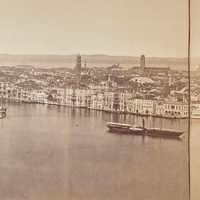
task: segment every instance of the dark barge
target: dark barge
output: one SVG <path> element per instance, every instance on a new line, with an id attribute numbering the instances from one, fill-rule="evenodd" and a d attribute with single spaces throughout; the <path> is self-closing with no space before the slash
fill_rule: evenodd
<path id="1" fill-rule="evenodd" d="M 162 137 L 175 138 L 179 138 L 184 132 L 179 130 L 169 129 L 151 128 L 147 128 L 136 126 L 135 127 L 130 124 L 125 124 L 119 123 L 109 122 L 108 121 L 107 126 L 110 132 L 117 133 L 128 134 L 139 135 L 155 137 Z"/>

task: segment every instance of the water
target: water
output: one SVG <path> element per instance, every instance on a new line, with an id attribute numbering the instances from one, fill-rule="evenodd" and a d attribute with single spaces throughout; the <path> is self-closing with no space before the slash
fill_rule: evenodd
<path id="1" fill-rule="evenodd" d="M 122 115 L 118 116 L 102 112 L 85 110 L 43 105 L 17 104 L 12 104 L 8 106 L 8 116 L 0 121 L 0 199 L 7 200 L 64 200 L 68 199 L 73 200 L 123 200 L 187 200 L 187 149 L 186 134 L 181 140 L 154 138 L 138 136 L 118 135 L 107 132 L 106 122 L 111 120 L 129 123 L 141 123 L 142 119 L 138 117 Z M 187 130 L 187 120 L 146 119 L 146 126 L 152 126 L 183 129 Z"/>
<path id="2" fill-rule="evenodd" d="M 192 190 L 191 192 L 192 200 L 199 200 L 200 198 L 200 189 L 199 191 L 200 185 L 200 172 L 199 174 L 200 166 L 200 161 L 199 157 L 200 153 L 200 119 L 193 119 L 191 125 L 191 186 Z"/>

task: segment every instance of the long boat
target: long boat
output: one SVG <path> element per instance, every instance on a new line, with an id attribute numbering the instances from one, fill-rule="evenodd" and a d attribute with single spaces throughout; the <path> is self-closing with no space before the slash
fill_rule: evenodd
<path id="1" fill-rule="evenodd" d="M 185 132 L 183 131 L 171 129 L 167 129 L 153 128 L 147 128 L 136 126 L 135 127 L 129 124 L 117 123 L 112 122 L 108 122 L 107 124 L 107 128 L 108 126 L 110 132 L 128 134 L 141 135 L 145 136 L 158 137 L 168 137 L 170 138 L 179 137 Z"/>

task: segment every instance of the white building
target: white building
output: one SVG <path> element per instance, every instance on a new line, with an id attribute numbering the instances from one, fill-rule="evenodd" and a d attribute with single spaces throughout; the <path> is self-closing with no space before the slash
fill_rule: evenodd
<path id="1" fill-rule="evenodd" d="M 156 110 L 155 105 L 156 105 L 154 100 L 137 99 L 136 99 L 133 100 L 133 105 L 134 109 L 133 109 L 135 114 L 144 115 L 155 115 Z"/>
<path id="2" fill-rule="evenodd" d="M 188 104 L 179 102 L 165 102 L 163 105 L 163 115 L 164 117 L 173 118 L 184 118 L 188 117 Z"/>

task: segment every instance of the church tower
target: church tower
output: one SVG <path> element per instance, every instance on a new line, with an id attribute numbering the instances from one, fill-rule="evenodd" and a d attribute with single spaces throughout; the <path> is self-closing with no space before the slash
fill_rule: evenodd
<path id="1" fill-rule="evenodd" d="M 142 72 L 144 72 L 145 66 L 145 55 L 141 55 L 140 60 L 140 68 Z"/>

